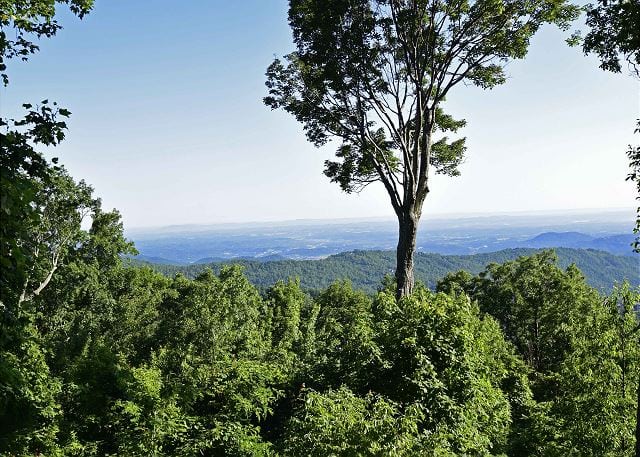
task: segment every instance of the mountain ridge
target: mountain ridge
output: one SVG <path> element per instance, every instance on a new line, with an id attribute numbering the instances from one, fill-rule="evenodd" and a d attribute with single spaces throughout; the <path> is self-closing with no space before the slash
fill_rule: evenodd
<path id="1" fill-rule="evenodd" d="M 295 260 L 291 259 L 266 261 L 241 259 L 231 259 L 220 262 L 202 264 L 176 265 L 156 264 L 132 260 L 133 264 L 146 265 L 170 277 L 179 273 L 192 278 L 209 268 L 218 273 L 223 266 L 237 264 L 243 266 L 246 275 L 259 289 L 264 290 L 279 281 L 291 278 L 300 278 L 302 287 L 311 291 L 319 290 L 338 280 L 348 279 L 357 287 L 371 293 L 376 291 L 384 276 L 393 273 L 395 262 L 395 252 L 387 250 L 354 250 L 331 255 L 323 259 L 307 260 Z M 628 280 L 632 286 L 640 286 L 640 259 L 636 257 L 615 255 L 607 252 L 591 249 L 555 248 L 559 265 L 564 268 L 571 264 L 576 264 L 591 285 L 601 291 L 610 291 L 614 284 Z M 489 263 L 500 263 L 542 251 L 544 249 L 524 248 L 513 248 L 494 252 L 465 255 L 451 255 L 417 252 L 415 260 L 415 277 L 430 287 L 434 287 L 436 282 L 448 273 L 463 270 L 476 274 L 483 270 Z"/>

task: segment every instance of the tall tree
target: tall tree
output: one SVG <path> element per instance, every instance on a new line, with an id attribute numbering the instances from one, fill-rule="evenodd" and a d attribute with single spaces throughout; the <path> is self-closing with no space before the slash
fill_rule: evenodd
<path id="1" fill-rule="evenodd" d="M 623 61 L 628 65 L 631 75 L 640 80 L 640 0 L 598 0 L 597 5 L 589 4 L 586 8 L 586 24 L 590 29 L 582 41 L 583 50 L 585 54 L 595 54 L 600 61 L 600 69 L 617 73 L 621 73 Z M 631 170 L 626 179 L 635 182 L 638 188 L 638 195 L 635 199 L 640 200 L 640 146 L 630 145 L 627 153 L 630 163 Z M 640 209 L 638 207 L 636 225 L 634 230 L 636 234 L 640 233 Z M 633 245 L 634 252 L 640 252 L 640 237 L 637 237 Z M 640 120 L 638 120 L 635 133 L 640 132 Z"/>
<path id="2" fill-rule="evenodd" d="M 600 60 L 600 68 L 617 73 L 622 71 L 622 61 L 626 62 L 633 76 L 640 80 L 640 0 L 598 0 L 596 5 L 591 4 L 587 6 L 587 15 L 586 24 L 590 29 L 583 42 L 583 51 L 587 54 L 594 53 Z M 640 146 L 629 145 L 627 153 L 631 170 L 626 179 L 635 182 L 638 192 L 635 200 L 640 200 Z M 635 451 L 636 457 L 640 457 L 640 383 L 637 392 L 636 442 Z M 636 223 L 633 231 L 637 236 L 632 245 L 634 252 L 640 253 L 640 206 L 636 212 Z M 636 128 L 635 133 L 640 132 L 640 119 Z"/>
<path id="3" fill-rule="evenodd" d="M 636 201 L 640 202 L 640 146 L 628 145 L 627 155 L 629 160 L 631 170 L 628 174 L 626 180 L 634 182 L 637 190 Z M 640 254 L 640 204 L 637 209 L 637 213 L 636 224 L 634 228 L 634 233 L 637 235 L 632 245 L 634 252 Z M 637 126 L 635 131 L 636 135 L 640 133 L 640 120 L 638 120 Z M 639 411 L 640 409 L 640 402 L 639 404 Z"/>
<path id="4" fill-rule="evenodd" d="M 45 100 L 37 109 L 28 104 L 23 105 L 28 111 L 23 119 L 17 120 L 0 121 L 8 130 L 0 133 L 1 194 L 0 211 L 3 221 L 0 231 L 0 305 L 12 310 L 41 293 L 48 284 L 69 250 L 79 242 L 82 219 L 94 213 L 100 202 L 91 196 L 92 189 L 82 181 L 76 184 L 62 167 L 56 166 L 57 158 L 52 160 L 54 165 L 49 164 L 35 148 L 39 146 L 56 146 L 65 138 L 66 122 L 62 120 L 71 114 L 67 110 Z"/>
<path id="5" fill-rule="evenodd" d="M 442 108 L 445 98 L 456 85 L 471 84 L 487 89 L 505 82 L 504 66 L 510 59 L 521 59 L 526 55 L 530 39 L 544 23 L 552 23 L 564 28 L 576 15 L 577 9 L 564 0 L 290 0 L 289 19 L 297 49 L 283 59 L 275 59 L 266 72 L 269 95 L 263 100 L 271 109 L 283 108 L 303 124 L 309 140 L 318 147 L 335 138 L 340 144 L 335 154 L 339 161 L 326 160 L 325 174 L 347 192 L 359 191 L 372 182 L 381 181 L 388 194 L 399 223 L 396 276 L 398 298 L 411 293 L 414 284 L 413 265 L 417 229 L 425 199 L 430 189 L 430 171 L 456 177 L 465 152 L 465 139 L 461 138 L 450 141 L 446 135 L 458 131 L 466 122 L 446 115 Z"/>
<path id="6" fill-rule="evenodd" d="M 39 146 L 55 146 L 64 139 L 66 128 L 65 118 L 71 114 L 68 110 L 44 100 L 35 109 L 31 103 L 22 105 L 29 112 L 20 120 L 0 118 L 0 212 L 3 222 L 0 227 L 0 305 L 11 301 L 10 293 L 12 282 L 25 280 L 29 274 L 26 269 L 30 259 L 25 237 L 31 229 L 39 224 L 42 215 L 38 209 L 44 203 L 34 201 L 35 196 L 52 183 L 52 170 L 43 155 L 35 149 Z M 17 58 L 25 61 L 39 49 L 35 39 L 54 36 L 62 27 L 56 20 L 56 12 L 61 4 L 66 4 L 73 13 L 82 19 L 93 7 L 93 0 L 0 0 L 0 79 L 8 86 L 7 61 Z M 29 291 L 25 289 L 19 301 L 24 301 Z M 60 256 L 56 256 L 53 263 L 57 263 Z M 55 157 L 52 162 L 57 163 Z"/>

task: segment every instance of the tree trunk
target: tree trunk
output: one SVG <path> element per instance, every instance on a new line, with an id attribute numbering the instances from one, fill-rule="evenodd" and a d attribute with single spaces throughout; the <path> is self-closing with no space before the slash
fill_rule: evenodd
<path id="1" fill-rule="evenodd" d="M 397 262 L 395 275 L 397 284 L 396 297 L 398 300 L 412 293 L 415 282 L 414 273 L 414 256 L 416 245 L 416 238 L 418 222 L 418 217 L 412 214 L 399 216 L 399 238 L 397 248 Z"/>

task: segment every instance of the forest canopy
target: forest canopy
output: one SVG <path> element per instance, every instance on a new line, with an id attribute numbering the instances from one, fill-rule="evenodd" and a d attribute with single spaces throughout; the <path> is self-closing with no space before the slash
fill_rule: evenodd
<path id="1" fill-rule="evenodd" d="M 134 257 L 128 261 L 134 265 L 148 266 L 170 277 L 179 273 L 193 279 L 208 268 L 217 273 L 226 265 L 241 264 L 247 277 L 262 293 L 281 278 L 299 278 L 302 289 L 314 295 L 338 280 L 349 279 L 354 286 L 370 294 L 374 293 L 380 288 L 380 279 L 393 272 L 395 257 L 394 251 L 370 251 L 360 250 L 332 255 L 322 259 L 304 260 L 274 260 L 262 261 L 254 259 L 233 259 L 208 263 L 195 263 L 187 265 L 176 265 L 141 261 Z M 617 256 L 603 251 L 567 248 L 555 248 L 559 267 L 566 268 L 574 264 L 581 270 L 587 283 L 601 292 L 609 294 L 616 285 L 626 280 L 634 287 L 640 286 L 640 276 L 638 272 L 638 259 L 630 256 Z M 519 248 L 472 255 L 444 255 L 432 253 L 418 252 L 415 258 L 415 274 L 418 281 L 433 289 L 439 280 L 447 274 L 460 270 L 464 270 L 471 273 L 480 273 L 489 263 L 501 263 L 540 253 L 540 249 Z"/>

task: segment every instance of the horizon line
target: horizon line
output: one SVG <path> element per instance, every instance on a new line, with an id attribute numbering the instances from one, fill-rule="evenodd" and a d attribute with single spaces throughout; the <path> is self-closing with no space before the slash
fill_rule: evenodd
<path id="1" fill-rule="evenodd" d="M 268 219 L 260 220 L 210 222 L 199 222 L 179 224 L 156 225 L 125 227 L 124 232 L 132 231 L 160 230 L 186 228 L 255 225 L 309 223 L 319 222 L 326 223 L 381 221 L 396 221 L 395 216 L 357 216 L 353 217 L 323 218 Z M 589 214 L 607 212 L 614 212 L 631 211 L 635 214 L 637 208 L 631 206 L 627 207 L 587 208 L 552 209 L 530 210 L 475 212 L 440 212 L 423 215 L 422 220 L 433 219 L 452 219 L 475 218 L 498 216 L 515 216 L 565 214 Z"/>

